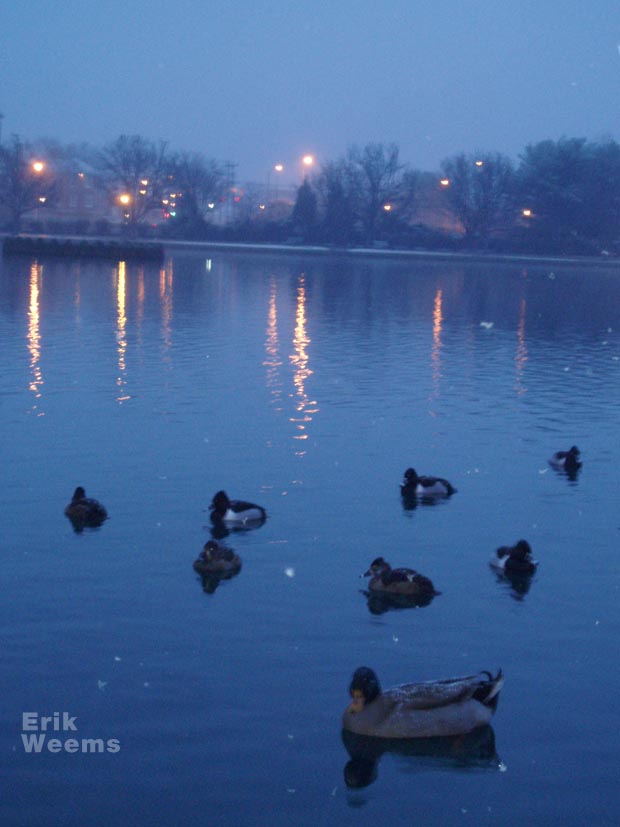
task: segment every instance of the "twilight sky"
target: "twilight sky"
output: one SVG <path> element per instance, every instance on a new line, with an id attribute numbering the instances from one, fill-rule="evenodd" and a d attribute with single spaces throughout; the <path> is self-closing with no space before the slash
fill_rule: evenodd
<path id="1" fill-rule="evenodd" d="M 26 141 L 49 136 L 64 143 L 87 142 L 98 147 L 124 133 L 169 141 L 170 148 L 197 151 L 215 159 L 237 163 L 236 180 L 264 182 L 276 162 L 285 164 L 285 182 L 299 181 L 301 155 L 312 152 L 319 162 L 341 156 L 352 143 L 396 142 L 403 161 L 421 170 L 437 170 L 442 159 L 457 152 L 499 151 L 516 158 L 525 145 L 551 137 L 620 138 L 620 2 L 616 0 L 521 0 L 517 3 L 483 0 L 318 0 L 313 3 L 277 0 L 27 0 L 5 1 L 0 12 L 0 112 L 4 115 L 2 139 L 16 132 Z"/>

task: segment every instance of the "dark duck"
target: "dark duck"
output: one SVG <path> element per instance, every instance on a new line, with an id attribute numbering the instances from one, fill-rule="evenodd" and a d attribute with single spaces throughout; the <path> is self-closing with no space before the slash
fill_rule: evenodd
<path id="1" fill-rule="evenodd" d="M 196 572 L 203 575 L 225 575 L 238 572 L 241 568 L 242 563 L 240 557 L 230 548 L 220 544 L 214 540 L 209 540 L 204 546 L 199 556 L 194 562 L 193 567 Z"/>
<path id="2" fill-rule="evenodd" d="M 403 497 L 410 497 L 414 496 L 425 497 L 449 497 L 457 491 L 448 480 L 443 478 L 428 476 L 419 476 L 414 468 L 409 468 L 405 471 L 403 483 L 401 486 L 401 493 Z"/>
<path id="3" fill-rule="evenodd" d="M 223 524 L 233 527 L 241 527 L 251 524 L 259 524 L 265 521 L 267 515 L 265 509 L 261 506 L 246 501 L 229 499 L 225 491 L 221 490 L 216 493 L 210 506 L 212 522 Z"/>
<path id="4" fill-rule="evenodd" d="M 431 580 L 413 569 L 401 567 L 393 569 L 383 557 L 377 557 L 370 565 L 364 576 L 370 578 L 368 586 L 370 591 L 424 598 L 439 594 L 435 589 Z"/>
<path id="5" fill-rule="evenodd" d="M 494 569 L 507 575 L 521 576 L 526 577 L 533 574 L 537 570 L 538 562 L 533 557 L 530 545 L 527 541 L 521 539 L 513 546 L 502 546 L 497 549 L 495 557 L 493 557 L 490 564 Z"/>
<path id="6" fill-rule="evenodd" d="M 580 459 L 581 452 L 577 446 L 573 446 L 567 451 L 561 451 L 555 452 L 549 460 L 549 464 L 555 469 L 559 471 L 564 471 L 570 474 L 575 474 L 582 467 L 582 463 Z"/>
<path id="7" fill-rule="evenodd" d="M 70 519 L 76 530 L 80 530 L 85 527 L 99 527 L 107 518 L 107 512 L 104 506 L 95 499 L 87 497 L 83 487 L 79 486 L 74 491 L 71 501 L 66 507 L 64 511 L 65 515 Z"/>

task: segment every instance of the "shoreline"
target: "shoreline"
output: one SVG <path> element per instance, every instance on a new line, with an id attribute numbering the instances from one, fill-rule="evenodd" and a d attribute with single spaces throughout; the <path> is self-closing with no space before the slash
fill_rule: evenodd
<path id="1" fill-rule="evenodd" d="M 159 238 L 139 239 L 126 239 L 115 236 L 93 236 L 22 234 L 15 236 L 0 233 L 0 240 L 4 251 L 4 242 L 10 238 L 23 240 L 25 247 L 30 240 L 35 248 L 38 243 L 47 242 L 54 246 L 67 245 L 66 256 L 89 257 L 88 250 L 83 250 L 80 256 L 80 247 L 96 244 L 104 245 L 110 250 L 134 247 L 145 249 L 162 247 L 166 253 L 174 251 L 201 252 L 210 251 L 245 254 L 311 256 L 322 257 L 349 258 L 353 259 L 361 257 L 388 260 L 423 260 L 441 262 L 503 263 L 508 264 L 599 267 L 605 269 L 620 269 L 620 258 L 600 256 L 571 257 L 461 251 L 413 250 L 357 247 L 351 248 L 336 248 L 317 245 L 289 244 L 276 244 L 248 242 L 196 241 Z M 46 253 L 42 250 L 33 249 L 31 253 L 26 250 L 19 254 Z M 75 250 L 70 249 L 75 244 Z"/>
<path id="2" fill-rule="evenodd" d="M 254 243 L 168 240 L 160 240 L 166 249 L 170 247 L 180 249 L 194 250 L 211 249 L 223 252 L 282 253 L 301 255 L 344 257 L 368 257 L 388 259 L 410 259 L 423 258 L 439 261 L 472 261 L 482 263 L 503 263 L 548 264 L 571 266 L 584 264 L 609 268 L 620 268 L 620 258 L 587 256 L 581 257 L 570 257 L 474 252 L 464 252 L 363 248 L 336 248 L 308 245 L 264 244 Z"/>

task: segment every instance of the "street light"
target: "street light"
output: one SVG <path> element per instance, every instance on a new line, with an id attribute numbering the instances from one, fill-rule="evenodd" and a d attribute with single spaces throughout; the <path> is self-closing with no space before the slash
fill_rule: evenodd
<path id="1" fill-rule="evenodd" d="M 32 166 L 33 171 L 38 174 L 42 173 L 44 171 L 45 167 L 45 163 L 41 161 L 33 161 L 31 166 Z"/>
<path id="2" fill-rule="evenodd" d="M 439 182 L 442 187 L 448 187 L 450 184 L 450 180 L 447 178 L 441 178 Z"/>
<path id="3" fill-rule="evenodd" d="M 303 167 L 302 169 L 302 180 L 305 180 L 305 173 L 303 170 L 303 168 L 310 169 L 314 163 L 314 156 L 310 154 L 303 155 L 302 162 Z"/>

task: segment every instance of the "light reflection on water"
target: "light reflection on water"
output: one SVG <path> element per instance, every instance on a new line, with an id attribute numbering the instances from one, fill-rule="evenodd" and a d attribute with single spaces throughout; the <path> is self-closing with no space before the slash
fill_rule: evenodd
<path id="1" fill-rule="evenodd" d="M 177 254 L 162 267 L 6 259 L 0 275 L 0 342 L 6 365 L 0 378 L 4 470 L 3 594 L 0 602 L 5 669 L 0 675 L 2 747 L 11 758 L 11 783 L 3 804 L 4 823 L 113 823 L 130 811 L 135 822 L 188 823 L 208 814 L 222 824 L 408 824 L 413 806 L 429 825 L 459 822 L 469 814 L 480 824 L 561 823 L 610 823 L 615 814 L 615 718 L 607 699 L 617 693 L 618 584 L 617 423 L 620 412 L 620 319 L 616 272 L 536 268 L 216 255 L 209 259 Z M 492 731 L 505 771 L 477 759 L 456 766 L 453 751 L 387 750 L 367 789 L 351 793 L 342 775 L 349 756 L 340 739 L 339 722 L 351 673 L 362 662 L 376 668 L 384 685 L 502 667 L 507 677 Z M 244 561 L 240 574 L 206 593 L 191 566 L 209 535 L 208 502 L 221 487 L 267 507 L 266 525 L 226 538 Z M 78 716 L 83 736 L 121 739 L 118 756 L 24 755 L 18 738 L 21 712 L 66 710 Z M 359 576 L 378 554 L 427 574 L 441 592 L 429 605 L 371 612 Z M 403 508 L 398 486 L 408 465 L 449 478 L 459 492 L 438 507 Z M 497 577 L 487 564 L 495 548 L 524 536 L 531 543 L 540 568 L 527 587 Z M 74 534 L 61 511 L 78 483 L 104 502 L 111 516 L 101 529 Z M 574 481 L 557 474 L 546 465 L 551 452 L 578 443 L 585 467 Z M 570 784 L 588 766 L 588 785 Z"/>
<path id="2" fill-rule="evenodd" d="M 44 416 L 43 411 L 39 410 L 40 400 L 42 395 L 41 388 L 43 384 L 43 377 L 40 363 L 41 351 L 40 318 L 40 292 L 43 275 L 43 269 L 35 260 L 30 267 L 30 294 L 28 314 L 28 348 L 30 355 L 31 380 L 28 388 L 33 392 L 36 402 L 32 405 L 32 409 L 39 416 Z"/>

